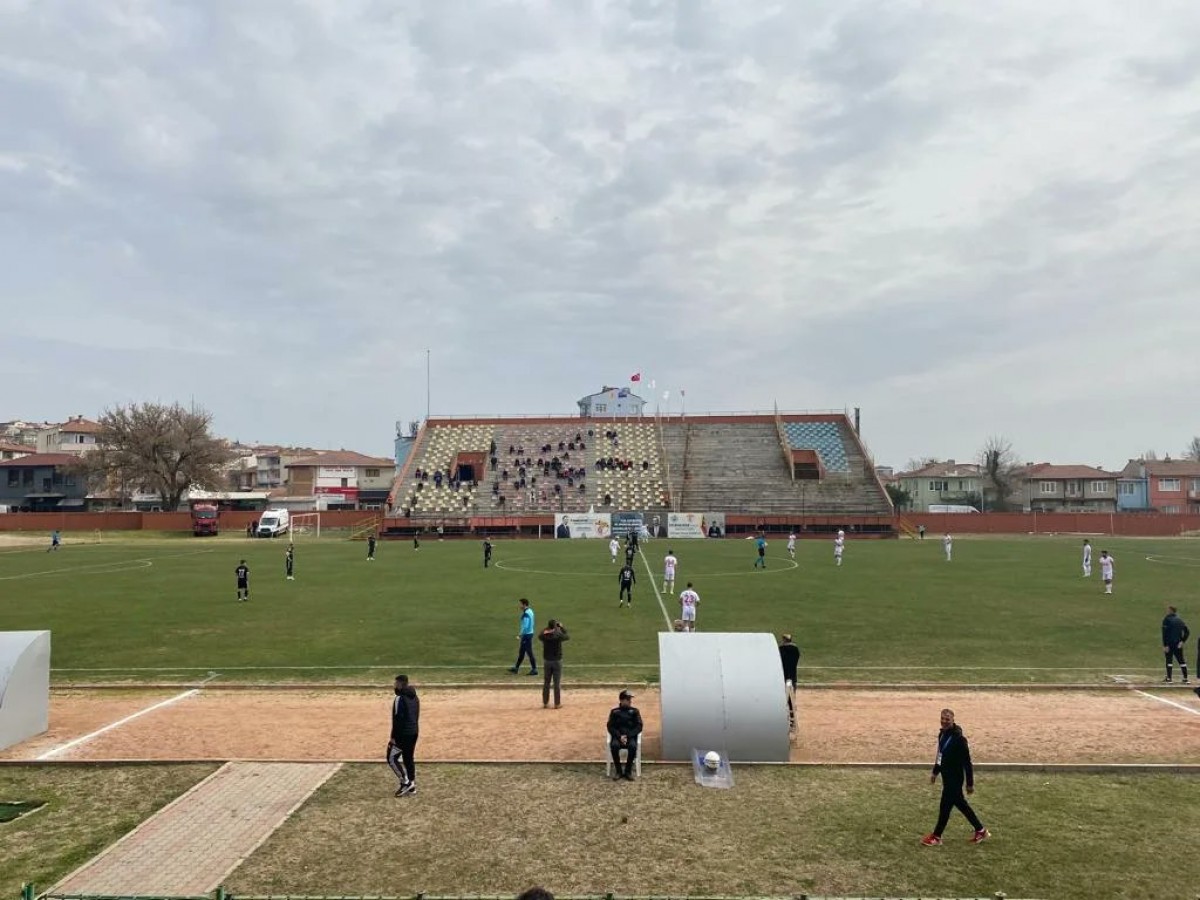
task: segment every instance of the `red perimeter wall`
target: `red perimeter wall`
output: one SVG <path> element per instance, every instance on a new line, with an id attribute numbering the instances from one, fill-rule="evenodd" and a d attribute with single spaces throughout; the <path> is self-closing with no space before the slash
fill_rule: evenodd
<path id="1" fill-rule="evenodd" d="M 125 512 L 65 513 L 49 512 L 45 513 L 12 513 L 0 515 L 0 532 L 41 532 L 47 534 L 56 529 L 63 531 L 137 531 L 190 532 L 192 527 L 191 514 L 186 512 L 165 512 L 151 513 Z M 347 528 L 363 522 L 377 513 L 358 510 L 321 511 L 322 528 Z M 258 519 L 262 513 L 251 511 L 230 511 L 221 513 L 219 522 L 221 531 L 244 531 L 249 523 Z"/>
<path id="2" fill-rule="evenodd" d="M 914 527 L 924 523 L 928 534 L 950 533 L 956 534 L 1101 534 L 1138 537 L 1177 536 L 1186 531 L 1200 531 L 1200 516 L 1128 513 L 1030 513 L 937 514 L 925 513 L 907 513 L 899 517 Z"/>
<path id="3" fill-rule="evenodd" d="M 907 513 L 898 518 L 914 527 L 924 523 L 930 535 L 948 532 L 955 534 L 1111 534 L 1121 536 L 1177 536 L 1186 531 L 1200 531 L 1200 516 L 1152 514 L 1037 513 L 930 514 Z M 190 513 L 97 512 L 93 513 L 20 513 L 0 514 L 0 532 L 29 532 L 49 534 L 52 530 L 73 531 L 145 531 L 186 532 L 192 530 Z M 365 511 L 323 511 L 321 515 L 323 528 L 347 528 L 364 521 L 372 515 Z M 793 516 L 741 516 L 732 512 L 727 514 L 728 524 L 761 525 L 787 524 L 800 518 Z M 244 531 L 246 525 L 262 514 L 257 512 L 222 512 L 220 522 L 222 531 Z M 514 517 L 485 517 L 473 521 L 476 526 L 501 528 L 514 523 Z M 838 524 L 843 521 L 837 517 L 805 515 L 802 520 L 807 524 Z M 522 525 L 553 524 L 553 517 L 546 516 L 525 518 Z M 888 517 L 850 517 L 862 524 L 888 522 Z M 408 525 L 407 520 L 391 520 Z"/>

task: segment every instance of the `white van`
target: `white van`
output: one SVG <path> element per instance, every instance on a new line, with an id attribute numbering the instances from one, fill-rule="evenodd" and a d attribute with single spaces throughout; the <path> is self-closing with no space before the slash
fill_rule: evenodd
<path id="1" fill-rule="evenodd" d="M 288 509 L 268 509 L 263 512 L 259 518 L 256 536 L 262 538 L 271 538 L 285 534 L 290 530 L 290 517 Z"/>
<path id="2" fill-rule="evenodd" d="M 980 513 L 978 509 L 969 505 L 931 505 L 927 508 L 929 513 L 942 513 L 961 514 Z"/>

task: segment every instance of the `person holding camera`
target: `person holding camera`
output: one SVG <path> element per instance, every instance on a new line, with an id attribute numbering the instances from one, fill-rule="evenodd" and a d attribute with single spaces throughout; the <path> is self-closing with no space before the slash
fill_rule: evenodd
<path id="1" fill-rule="evenodd" d="M 569 635 L 562 623 L 555 619 L 550 619 L 546 627 L 538 636 L 543 648 L 543 667 L 544 679 L 542 692 L 543 708 L 548 708 L 551 686 L 553 681 L 554 705 L 555 709 L 561 708 L 562 646 L 563 641 L 569 640 Z"/>

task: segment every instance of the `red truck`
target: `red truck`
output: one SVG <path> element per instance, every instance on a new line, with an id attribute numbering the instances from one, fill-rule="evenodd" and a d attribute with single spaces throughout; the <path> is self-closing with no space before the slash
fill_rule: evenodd
<path id="1" fill-rule="evenodd" d="M 192 524 L 194 536 L 217 535 L 219 531 L 219 506 L 213 502 L 197 502 L 192 504 Z"/>

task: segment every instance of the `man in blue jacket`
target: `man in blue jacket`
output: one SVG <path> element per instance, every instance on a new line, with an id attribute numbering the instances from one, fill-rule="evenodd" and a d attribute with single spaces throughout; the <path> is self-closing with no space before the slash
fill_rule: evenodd
<path id="1" fill-rule="evenodd" d="M 536 658 L 534 654 L 533 643 L 535 628 L 535 619 L 534 612 L 526 598 L 521 598 L 519 602 L 520 608 L 519 631 L 519 651 L 516 663 L 509 670 L 512 674 L 517 674 L 527 654 L 531 668 L 529 674 L 533 676 L 538 674 Z"/>

